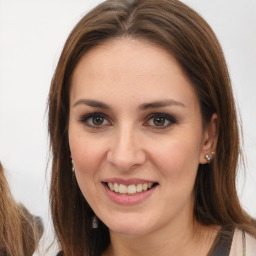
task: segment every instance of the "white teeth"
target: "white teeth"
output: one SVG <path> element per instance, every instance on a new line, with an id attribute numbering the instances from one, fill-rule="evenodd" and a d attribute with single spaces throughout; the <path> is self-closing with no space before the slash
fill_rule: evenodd
<path id="1" fill-rule="evenodd" d="M 145 192 L 148 188 L 148 183 L 144 183 L 143 185 L 143 189 Z"/>
<path id="2" fill-rule="evenodd" d="M 119 187 L 119 193 L 124 194 L 128 193 L 127 192 L 127 190 L 130 190 L 126 188 L 128 187 L 122 184 L 120 184 Z"/>
<path id="3" fill-rule="evenodd" d="M 128 188 L 128 194 L 132 194 L 136 193 L 136 185 L 129 185 Z"/>
<path id="4" fill-rule="evenodd" d="M 117 183 L 114 183 L 114 191 L 118 193 L 119 191 L 119 187 Z"/>
<path id="5" fill-rule="evenodd" d="M 114 187 L 112 183 L 108 183 L 109 188 L 113 191 L 114 189 Z"/>
<path id="6" fill-rule="evenodd" d="M 124 194 L 135 195 L 133 194 L 139 193 L 143 191 L 145 191 L 153 187 L 153 183 L 149 183 L 137 184 L 136 185 L 134 184 L 127 186 L 123 184 L 120 184 L 108 182 L 108 186 L 110 189 L 111 190 L 117 193 Z"/>
<path id="7" fill-rule="evenodd" d="M 142 184 L 137 184 L 137 186 L 136 189 L 137 187 L 137 192 L 142 192 Z"/>

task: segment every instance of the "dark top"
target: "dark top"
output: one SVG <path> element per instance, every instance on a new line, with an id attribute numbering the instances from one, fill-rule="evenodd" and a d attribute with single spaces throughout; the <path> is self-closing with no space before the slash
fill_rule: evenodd
<path id="1" fill-rule="evenodd" d="M 234 233 L 234 228 L 232 227 L 223 227 L 219 232 L 208 255 L 209 256 L 229 256 L 232 242 Z"/>
<path id="2" fill-rule="evenodd" d="M 232 242 L 235 228 L 231 227 L 223 227 L 219 232 L 207 256 L 229 256 Z M 60 252 L 55 256 L 64 256 L 62 252 Z"/>

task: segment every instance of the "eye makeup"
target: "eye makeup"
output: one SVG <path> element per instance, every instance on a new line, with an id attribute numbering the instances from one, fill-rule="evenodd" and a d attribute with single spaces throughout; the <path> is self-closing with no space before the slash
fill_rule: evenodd
<path id="1" fill-rule="evenodd" d="M 82 116 L 79 120 L 82 123 L 87 126 L 91 128 L 102 128 L 102 127 L 111 125 L 111 123 L 108 118 L 107 115 L 101 112 L 94 112 Z"/>
<path id="2" fill-rule="evenodd" d="M 143 122 L 143 126 L 150 127 L 154 129 L 164 129 L 169 127 L 173 125 L 173 124 L 177 124 L 177 120 L 172 115 L 164 113 L 158 112 L 160 113 L 152 113 L 145 118 L 146 121 Z M 112 125 L 112 123 L 107 115 L 101 112 L 92 112 L 94 113 L 89 113 L 80 117 L 79 121 L 83 124 L 90 128 L 103 128 L 103 127 Z"/>
<path id="3" fill-rule="evenodd" d="M 175 119 L 172 115 L 171 115 L 164 113 L 151 113 L 147 118 L 147 122 L 144 123 L 145 126 L 150 126 L 157 129 L 162 129 L 170 127 L 172 125 L 177 123 L 176 117 Z"/>

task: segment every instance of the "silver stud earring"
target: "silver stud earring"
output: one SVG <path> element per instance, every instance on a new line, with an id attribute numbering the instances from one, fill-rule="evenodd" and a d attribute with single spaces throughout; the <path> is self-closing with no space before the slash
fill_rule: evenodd
<path id="1" fill-rule="evenodd" d="M 210 164 L 212 160 L 215 153 L 216 152 L 211 152 L 210 154 L 206 154 L 205 157 L 205 158 L 208 162 Z"/>
<path id="2" fill-rule="evenodd" d="M 211 157 L 207 154 L 206 153 L 205 157 L 208 162 L 212 161 L 211 160 Z"/>

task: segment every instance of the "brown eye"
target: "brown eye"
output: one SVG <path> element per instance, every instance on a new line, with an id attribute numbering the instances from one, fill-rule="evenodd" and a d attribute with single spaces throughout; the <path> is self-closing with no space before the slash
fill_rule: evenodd
<path id="1" fill-rule="evenodd" d="M 103 124 L 104 122 L 104 118 L 99 116 L 94 116 L 96 117 L 92 117 L 92 121 L 93 125 L 94 125 L 98 126 Z"/>
<path id="2" fill-rule="evenodd" d="M 162 117 L 154 117 L 153 120 L 152 120 L 155 126 L 164 126 L 166 121 L 166 119 Z"/>
<path id="3" fill-rule="evenodd" d="M 149 126 L 153 128 L 160 129 L 164 129 L 169 127 L 177 123 L 177 120 L 172 116 L 168 114 L 162 113 L 154 113 L 147 117 L 147 122 L 144 123 L 144 125 Z"/>
<path id="4" fill-rule="evenodd" d="M 111 125 L 111 123 L 108 118 L 105 114 L 96 112 L 97 113 L 90 113 L 80 118 L 80 122 L 89 127 L 94 128 L 103 128 L 103 127 Z"/>

